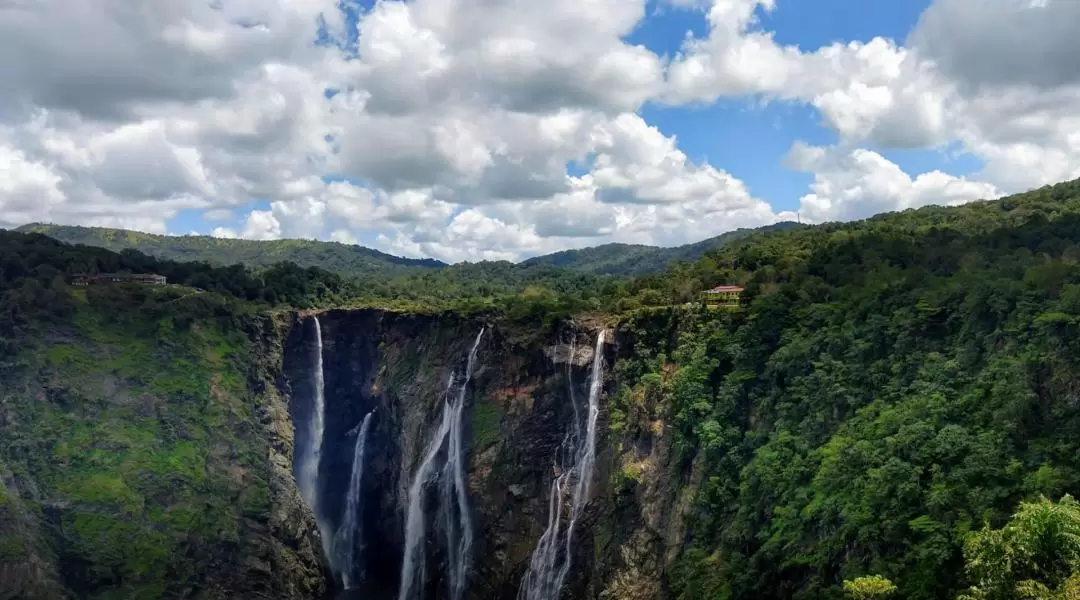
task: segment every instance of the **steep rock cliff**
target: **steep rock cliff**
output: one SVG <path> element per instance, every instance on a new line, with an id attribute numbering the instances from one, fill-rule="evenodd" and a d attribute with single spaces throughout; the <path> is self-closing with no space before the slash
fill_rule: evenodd
<path id="1" fill-rule="evenodd" d="M 645 398 L 613 427 L 607 405 L 618 387 L 616 361 L 634 346 L 612 324 L 582 319 L 552 325 L 370 310 L 321 311 L 325 425 L 318 481 L 320 533 L 313 510 L 302 500 L 296 479 L 297 458 L 308 444 L 314 389 L 314 314 L 280 313 L 259 317 L 227 315 L 192 319 L 180 314 L 105 311 L 87 303 L 70 322 L 49 324 L 4 371 L 0 396 L 0 598 L 320 598 L 342 587 L 325 554 L 329 538 L 340 524 L 359 425 L 373 411 L 362 484 L 364 598 L 395 598 L 400 581 L 409 486 L 438 424 L 451 372 L 462 373 L 466 356 L 481 327 L 486 328 L 465 397 L 463 442 L 467 465 L 466 496 L 475 537 L 465 598 L 514 598 L 548 518 L 549 492 L 566 432 L 577 424 L 572 398 L 586 399 L 597 332 L 605 330 L 596 458 L 590 496 L 577 524 L 562 598 L 663 598 L 664 573 L 683 540 L 682 513 L 695 476 L 675 460 L 660 410 Z M 446 598 L 445 551 L 436 540 L 440 525 L 430 522 L 423 598 Z"/>
<path id="2" fill-rule="evenodd" d="M 451 372 L 461 372 L 466 354 L 481 327 L 486 327 L 466 397 L 465 449 L 468 463 L 468 499 L 476 537 L 466 598 L 513 598 L 547 521 L 550 483 L 557 474 L 557 455 L 568 429 L 575 424 L 571 393 L 581 402 L 587 397 L 593 344 L 604 323 L 583 321 L 559 323 L 547 328 L 505 321 L 486 323 L 453 315 L 407 315 L 375 310 L 319 312 L 322 333 L 326 427 L 318 481 L 324 534 L 339 527 L 356 432 L 365 415 L 374 410 L 364 477 L 363 527 L 367 549 L 359 557 L 367 574 L 365 589 L 381 597 L 394 597 L 400 576 L 409 485 L 437 425 Z M 614 432 L 609 426 L 605 398 L 615 390 L 614 365 L 622 338 L 609 331 L 605 352 L 596 469 L 593 475 L 591 498 L 575 530 L 572 563 L 563 598 L 663 598 L 663 573 L 681 545 L 684 515 L 692 492 L 693 474 L 681 474 L 672 460 L 671 441 L 657 407 L 647 402 Z M 291 388 L 291 414 L 296 426 L 298 446 L 305 447 L 314 391 L 314 318 L 308 314 L 292 316 L 284 354 L 284 370 Z M 444 558 L 433 532 L 428 546 L 425 598 L 446 598 Z"/>
<path id="3" fill-rule="evenodd" d="M 192 319 L 167 312 L 108 310 L 84 301 L 70 320 L 38 324 L 37 337 L 24 339 L 23 352 L 3 365 L 0 394 L 0 598 L 319 598 L 327 589 L 314 521 L 299 497 L 289 471 L 292 458 L 292 428 L 286 409 L 287 385 L 280 371 L 279 335 L 270 321 L 250 318 Z"/>

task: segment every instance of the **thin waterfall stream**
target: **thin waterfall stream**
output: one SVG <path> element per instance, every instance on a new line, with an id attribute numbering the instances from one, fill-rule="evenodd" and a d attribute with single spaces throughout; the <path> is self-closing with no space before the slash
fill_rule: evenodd
<path id="1" fill-rule="evenodd" d="M 357 551 L 363 549 L 362 486 L 366 445 L 374 410 L 372 410 L 364 418 L 357 434 L 354 450 L 354 459 L 342 518 L 334 539 L 332 554 L 330 560 L 334 570 L 341 575 L 344 588 L 351 589 L 360 581 L 364 573 L 357 560 Z"/>
<path id="2" fill-rule="evenodd" d="M 457 376 L 451 372 L 444 395 L 442 416 L 438 430 L 427 448 L 409 488 L 404 550 L 398 600 L 409 600 L 422 597 L 425 578 L 425 555 L 423 544 L 426 538 L 427 516 L 424 511 L 425 487 L 437 477 L 439 495 L 436 521 L 442 528 L 447 557 L 449 600 L 460 600 L 464 591 L 470 562 L 473 539 L 472 523 L 467 502 L 465 483 L 465 464 L 462 420 L 466 395 L 479 345 L 485 331 L 481 328 L 468 355 L 465 371 L 454 395 Z M 442 469 L 438 469 L 436 463 L 441 453 L 443 457 Z"/>
<path id="3" fill-rule="evenodd" d="M 597 336 L 589 378 L 589 391 L 585 417 L 582 424 L 581 412 L 573 390 L 570 361 L 566 364 L 570 400 L 574 410 L 574 422 L 564 437 L 557 467 L 557 476 L 553 479 L 549 494 L 549 509 L 547 526 L 538 543 L 518 592 L 518 600 L 557 600 L 571 566 L 573 537 L 575 526 L 589 498 L 595 460 L 597 420 L 599 413 L 599 397 L 602 389 L 604 332 L 600 331 Z M 564 516 L 565 497 L 570 494 L 570 507 Z M 571 341 L 570 356 L 574 354 L 575 346 Z"/>
<path id="4" fill-rule="evenodd" d="M 318 316 L 314 316 L 315 344 L 313 360 L 313 381 L 312 408 L 308 422 L 307 443 L 302 454 L 299 472 L 298 483 L 303 499 L 313 512 L 321 536 L 324 556 L 331 556 L 331 542 L 330 533 L 320 506 L 319 489 L 319 471 L 322 454 L 325 423 L 325 386 L 322 327 Z"/>

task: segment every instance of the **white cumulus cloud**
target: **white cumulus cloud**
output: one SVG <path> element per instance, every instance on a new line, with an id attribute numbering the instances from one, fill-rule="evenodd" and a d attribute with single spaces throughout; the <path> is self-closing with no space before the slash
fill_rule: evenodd
<path id="1" fill-rule="evenodd" d="M 449 260 L 508 259 L 611 241 L 673 245 L 791 217 L 774 204 L 792 199 L 762 198 L 722 165 L 694 160 L 639 112 L 648 101 L 674 107 L 740 97 L 811 106 L 837 141 L 826 148 L 799 144 L 769 167 L 811 172 L 814 182 L 801 200 L 802 215 L 811 220 L 845 219 L 930 203 L 958 203 L 1080 175 L 1080 71 L 1075 60 L 1077 3 L 1066 0 L 934 0 L 907 40 L 840 41 L 813 49 L 778 43 L 757 16 L 785 8 L 773 0 L 668 0 L 669 10 L 701 11 L 708 33 L 685 39 L 679 52 L 667 57 L 628 40 L 649 16 L 645 0 L 411 0 L 381 0 L 349 20 L 337 0 L 179 0 L 135 5 L 122 0 L 38 0 L 0 5 L 0 227 L 36 221 L 129 227 L 163 234 L 178 214 L 201 214 L 212 236 L 260 239 L 299 237 L 366 243 L 387 251 Z M 893 148 L 951 149 L 979 158 L 986 168 L 963 177 L 939 171 L 910 175 L 884 157 Z"/>

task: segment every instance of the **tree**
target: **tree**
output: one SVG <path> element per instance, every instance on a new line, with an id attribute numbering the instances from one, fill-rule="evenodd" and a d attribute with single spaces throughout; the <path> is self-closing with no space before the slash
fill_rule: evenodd
<path id="1" fill-rule="evenodd" d="M 971 535 L 965 544 L 964 554 L 968 576 L 975 582 L 974 586 L 960 596 L 960 600 L 1007 600 L 1015 598 L 1027 598 L 1041 600 L 1080 598 L 1080 504 L 1071 495 L 1065 495 L 1057 504 L 1043 497 L 1036 501 L 1021 503 L 1019 510 L 1003 528 L 994 530 L 988 527 Z"/>
<path id="2" fill-rule="evenodd" d="M 898 588 L 889 580 L 879 575 L 868 576 L 860 577 L 853 580 L 845 580 L 843 586 L 845 593 L 854 600 L 875 600 L 887 598 Z"/>

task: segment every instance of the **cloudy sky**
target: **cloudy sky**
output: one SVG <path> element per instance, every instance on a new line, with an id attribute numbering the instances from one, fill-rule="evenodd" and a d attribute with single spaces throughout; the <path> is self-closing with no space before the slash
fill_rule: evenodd
<path id="1" fill-rule="evenodd" d="M 1080 2 L 1073 0 L 213 0 L 0 0 L 0 228 L 35 221 L 121 227 L 168 234 L 202 233 L 250 238 L 305 237 L 358 243 L 396 254 L 449 260 L 510 259 L 613 241 L 673 245 L 800 215 L 804 222 L 852 219 L 930 203 L 953 204 L 1015 192 L 1080 175 Z"/>

